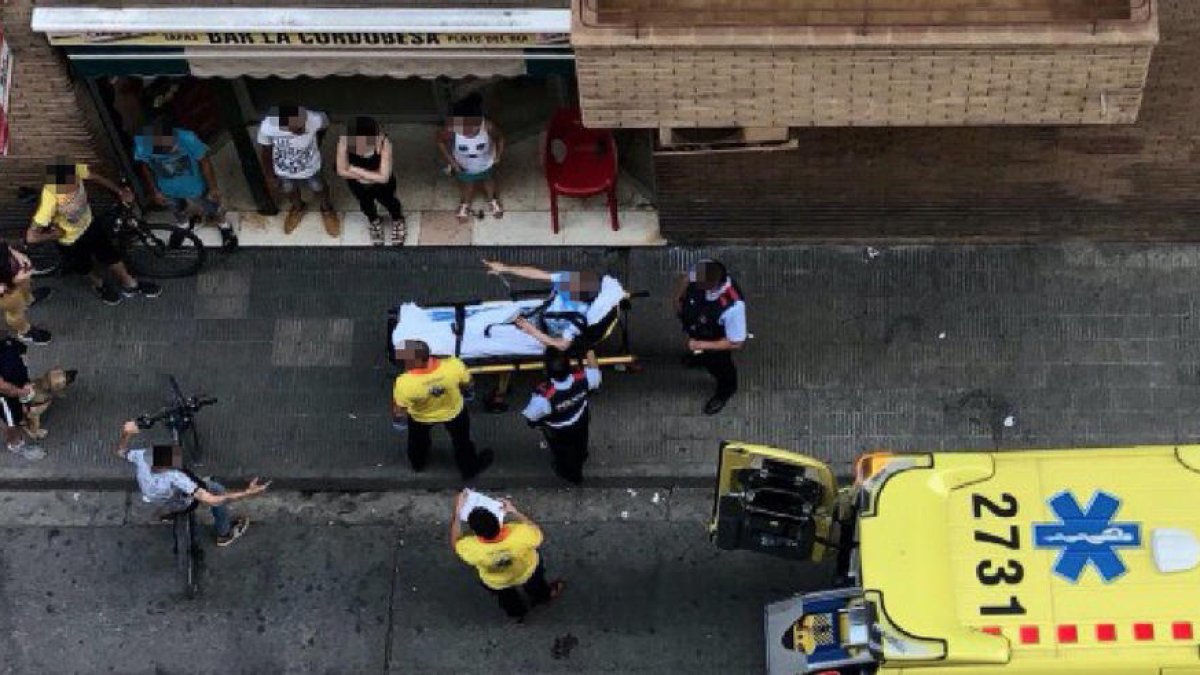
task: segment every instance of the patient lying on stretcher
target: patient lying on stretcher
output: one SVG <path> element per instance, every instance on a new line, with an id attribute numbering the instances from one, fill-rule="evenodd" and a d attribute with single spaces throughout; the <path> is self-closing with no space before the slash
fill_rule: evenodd
<path id="1" fill-rule="evenodd" d="M 527 300 L 486 302 L 462 308 L 463 329 L 460 336 L 456 330 L 460 311 L 453 307 L 421 307 L 412 302 L 400 306 L 397 324 L 392 334 L 393 346 L 407 339 L 420 339 L 430 345 L 431 352 L 438 355 L 456 355 L 464 359 L 540 356 L 548 345 L 567 351 L 578 340 L 592 338 L 625 296 L 625 290 L 615 278 L 587 272 L 549 272 L 532 267 L 513 266 L 493 261 L 484 261 L 490 274 L 507 274 L 549 283 L 552 289 L 548 298 Z"/>

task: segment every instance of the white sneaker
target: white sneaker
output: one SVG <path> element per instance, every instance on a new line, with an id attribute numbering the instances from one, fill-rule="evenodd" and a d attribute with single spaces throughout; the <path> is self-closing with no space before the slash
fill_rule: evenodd
<path id="1" fill-rule="evenodd" d="M 232 522 L 230 533 L 226 536 L 217 538 L 217 547 L 227 547 L 243 535 L 248 528 L 249 524 L 249 517 L 241 517 Z"/>
<path id="2" fill-rule="evenodd" d="M 16 446 L 10 445 L 7 446 L 9 452 L 18 455 L 27 460 L 32 461 L 42 460 L 46 455 L 46 451 L 38 445 L 24 442 Z"/>

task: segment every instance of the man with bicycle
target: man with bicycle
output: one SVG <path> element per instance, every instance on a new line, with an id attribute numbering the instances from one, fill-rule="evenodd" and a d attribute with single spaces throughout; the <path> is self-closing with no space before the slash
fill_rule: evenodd
<path id="1" fill-rule="evenodd" d="M 179 226 L 189 228 L 192 217 L 208 221 L 218 226 L 224 251 L 231 252 L 238 248 L 238 239 L 227 218 L 227 213 L 218 188 L 209 149 L 193 131 L 176 126 L 168 119 L 162 116 L 135 138 L 134 152 L 142 177 L 154 203 L 171 209 Z"/>
<path id="2" fill-rule="evenodd" d="M 129 449 L 133 437 L 139 433 L 139 425 L 133 421 L 126 421 L 123 426 L 116 450 L 117 455 L 134 464 L 137 478 L 143 501 L 161 508 L 164 519 L 184 514 L 203 504 L 209 506 L 212 512 L 219 547 L 229 546 L 244 533 L 250 524 L 247 517 L 232 518 L 226 504 L 259 495 L 267 489 L 269 482 L 261 483 L 256 476 L 244 490 L 229 492 L 220 484 L 212 480 L 201 480 L 182 466 L 182 448 L 170 445 L 155 445 L 151 448 Z"/>
<path id="3" fill-rule="evenodd" d="M 47 166 L 46 179 L 32 223 L 26 233 L 26 241 L 31 244 L 54 240 L 58 244 L 68 268 L 87 272 L 100 299 L 107 305 L 118 305 L 124 298 L 139 295 L 150 298 L 157 297 L 162 289 L 156 284 L 135 279 L 125 266 L 120 253 L 103 226 L 93 226 L 93 216 L 84 182 L 89 181 L 99 184 L 114 194 L 123 202 L 131 202 L 134 196 L 128 187 L 120 186 L 100 175 L 90 172 L 88 165 L 61 162 Z M 105 267 L 119 283 L 119 289 L 107 283 L 98 271 L 98 267 Z"/>

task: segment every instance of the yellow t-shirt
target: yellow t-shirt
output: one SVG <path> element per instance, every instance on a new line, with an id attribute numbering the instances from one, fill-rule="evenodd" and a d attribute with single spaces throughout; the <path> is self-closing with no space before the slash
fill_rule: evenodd
<path id="1" fill-rule="evenodd" d="M 438 423 L 451 421 L 462 411 L 464 403 L 460 385 L 470 383 L 471 377 L 462 361 L 453 357 L 442 359 L 432 358 L 426 368 L 407 371 L 396 378 L 393 393 L 394 401 L 407 409 L 408 415 L 415 421 L 426 423 Z"/>
<path id="2" fill-rule="evenodd" d="M 544 537 L 539 529 L 526 523 L 513 523 L 504 525 L 496 541 L 486 541 L 476 536 L 466 536 L 455 543 L 455 551 L 463 561 L 475 567 L 482 582 L 490 588 L 498 590 L 523 584 L 531 578 L 539 563 L 538 549 Z"/>
<path id="3" fill-rule="evenodd" d="M 48 228 L 55 224 L 64 231 L 64 236 L 57 241 L 65 245 L 73 244 L 86 230 L 91 223 L 93 218 L 83 181 L 90 176 L 87 164 L 75 164 L 78 187 L 72 194 L 60 194 L 53 184 L 44 184 L 38 206 L 33 218 L 34 225 L 41 228 Z"/>

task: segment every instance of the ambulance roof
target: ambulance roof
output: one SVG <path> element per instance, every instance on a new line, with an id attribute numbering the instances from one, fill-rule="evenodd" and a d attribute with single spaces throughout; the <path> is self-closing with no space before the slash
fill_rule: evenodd
<path id="1" fill-rule="evenodd" d="M 873 512 L 864 511 L 860 523 L 860 557 L 863 588 L 879 593 L 887 620 L 906 635 L 945 642 L 948 662 L 1002 662 L 1010 658 L 1112 657 L 1114 647 L 1177 649 L 1180 662 L 1195 663 L 1200 610 L 1200 446 L 933 454 L 931 467 L 905 469 L 886 477 L 877 489 Z"/>

